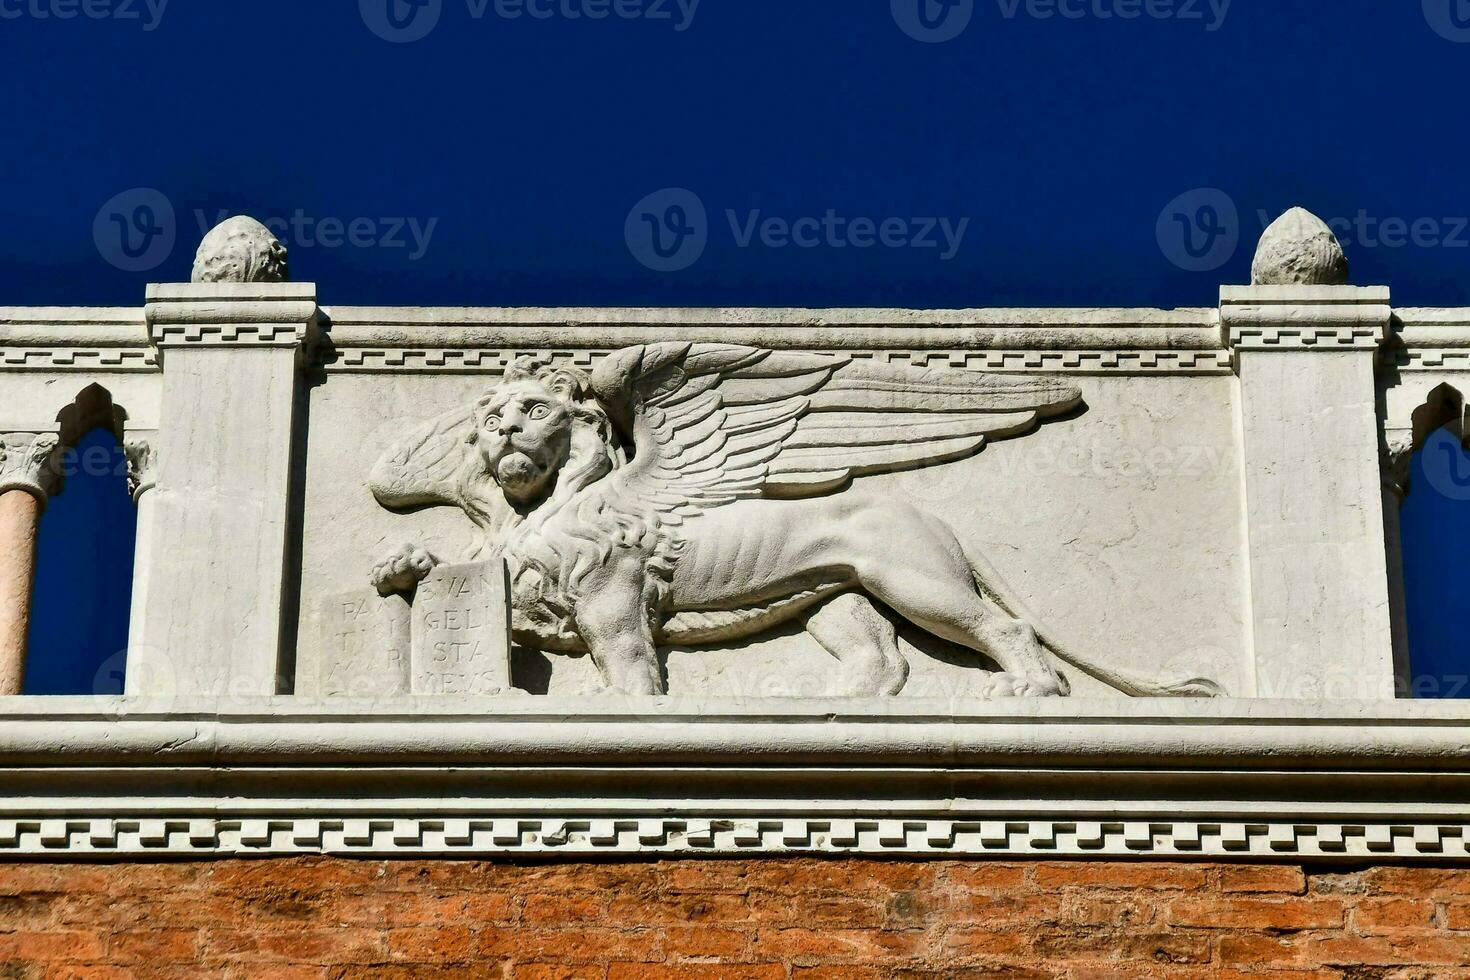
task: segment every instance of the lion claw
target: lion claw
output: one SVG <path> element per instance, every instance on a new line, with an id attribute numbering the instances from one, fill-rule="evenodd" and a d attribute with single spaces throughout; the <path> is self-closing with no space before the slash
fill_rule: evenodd
<path id="1" fill-rule="evenodd" d="M 373 567 L 370 574 L 371 581 L 381 596 L 412 593 L 423 579 L 427 577 L 441 561 L 421 546 L 407 544 Z"/>
<path id="2" fill-rule="evenodd" d="M 980 696 L 987 700 L 1010 697 L 1058 697 L 1065 694 L 1059 680 L 1053 677 L 1003 673 L 992 673 L 980 687 Z"/>

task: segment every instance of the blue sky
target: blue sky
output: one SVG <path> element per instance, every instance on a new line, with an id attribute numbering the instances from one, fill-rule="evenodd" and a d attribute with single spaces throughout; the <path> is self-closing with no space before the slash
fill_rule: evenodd
<path id="1" fill-rule="evenodd" d="M 1463 0 L 1333 0 L 944 0 L 665 0 L 255 0 L 247 4 L 146 0 L 0 0 L 0 80 L 6 82 L 0 172 L 0 305 L 139 304 L 146 280 L 185 280 L 200 228 L 233 211 L 273 220 L 291 250 L 294 277 L 319 282 L 324 304 L 959 306 L 1213 305 L 1220 282 L 1244 282 L 1263 221 L 1298 203 L 1337 223 L 1359 283 L 1390 284 L 1398 305 L 1470 305 L 1470 206 L 1462 177 L 1470 128 L 1459 124 L 1470 57 L 1470 5 Z M 1419 661 L 1429 671 L 1464 670 L 1453 615 L 1440 604 Z M 1464 504 L 1434 517 L 1436 561 L 1465 553 Z M 74 643 L 58 623 L 46 632 L 57 651 Z M 62 561 L 50 536 L 42 569 Z"/>

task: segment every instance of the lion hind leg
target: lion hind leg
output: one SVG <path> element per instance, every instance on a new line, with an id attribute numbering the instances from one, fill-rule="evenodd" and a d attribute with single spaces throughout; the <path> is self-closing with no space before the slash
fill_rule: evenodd
<path id="1" fill-rule="evenodd" d="M 863 697 L 890 696 L 899 694 L 907 680 L 910 666 L 899 650 L 894 626 L 864 594 L 847 591 L 813 612 L 805 624 L 808 632 L 841 666 L 841 672 L 829 688 L 829 696 Z"/>
<path id="2" fill-rule="evenodd" d="M 910 568 L 874 566 L 871 573 L 863 576 L 864 587 L 906 619 L 935 636 L 983 654 L 996 662 L 1005 675 L 1006 689 L 1029 695 L 1066 695 L 1068 683 L 1055 671 L 1033 626 L 980 596 L 970 585 L 970 568 L 956 562 L 954 569 L 944 568 L 927 573 Z"/>

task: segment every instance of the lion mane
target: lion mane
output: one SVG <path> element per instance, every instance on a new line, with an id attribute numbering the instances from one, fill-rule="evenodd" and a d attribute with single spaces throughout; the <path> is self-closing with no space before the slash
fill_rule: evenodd
<path id="1" fill-rule="evenodd" d="M 630 460 L 611 419 L 594 396 L 589 375 L 575 368 L 553 366 L 540 359 L 524 358 L 509 367 L 502 382 L 476 402 L 477 412 L 489 404 L 503 385 L 528 380 L 538 382 L 566 408 L 572 420 L 569 453 L 557 472 L 554 487 L 547 497 L 527 512 L 506 511 L 505 499 L 492 480 L 475 480 L 465 487 L 466 506 L 475 522 L 489 530 L 500 516 L 490 542 L 474 557 L 504 557 L 508 562 L 517 600 L 514 612 L 521 629 L 561 648 L 580 644 L 570 623 L 583 581 L 592 572 L 606 565 L 615 551 L 633 549 L 647 558 L 645 589 L 653 589 L 648 608 L 663 609 L 675 562 L 683 548 L 683 540 L 659 518 L 657 511 L 620 490 L 615 476 Z M 583 495 L 579 492 L 599 482 L 607 491 Z"/>

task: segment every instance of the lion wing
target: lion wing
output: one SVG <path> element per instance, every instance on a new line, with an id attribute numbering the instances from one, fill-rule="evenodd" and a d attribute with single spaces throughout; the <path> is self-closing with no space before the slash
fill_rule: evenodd
<path id="1" fill-rule="evenodd" d="M 430 421 L 414 426 L 383 453 L 370 472 L 369 485 L 376 499 L 385 507 L 404 508 L 445 504 L 464 505 L 464 479 L 466 468 L 474 464 L 469 439 L 475 430 L 474 408 L 472 404 L 454 409 Z"/>
<path id="2" fill-rule="evenodd" d="M 1082 402 L 1079 389 L 1058 380 L 886 365 L 847 357 L 773 351 L 741 346 L 700 343 L 661 343 L 628 348 L 614 353 L 593 372 L 593 389 L 634 449 L 634 459 L 612 478 L 617 488 L 674 519 L 745 498 L 818 496 L 843 487 L 853 476 L 920 468 L 973 455 L 989 440 L 1029 433 L 1041 419 L 1068 411 Z"/>

